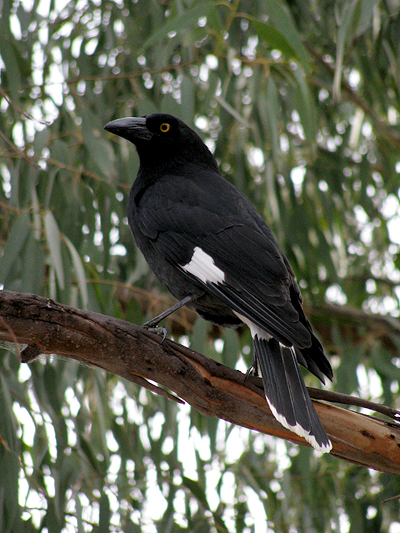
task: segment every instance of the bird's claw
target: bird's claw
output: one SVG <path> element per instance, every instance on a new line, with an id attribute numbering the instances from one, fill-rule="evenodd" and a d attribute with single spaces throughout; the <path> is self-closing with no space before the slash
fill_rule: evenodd
<path id="1" fill-rule="evenodd" d="M 147 322 L 141 327 L 143 327 L 149 331 L 158 335 L 162 337 L 160 344 L 161 345 L 163 344 L 167 336 L 167 330 L 165 327 L 156 325 L 155 324 L 153 325 L 151 320 Z"/>
<path id="2" fill-rule="evenodd" d="M 258 364 L 256 358 L 255 360 L 254 358 L 253 363 L 248 369 L 245 375 L 245 382 L 249 377 L 250 376 L 258 376 Z"/>

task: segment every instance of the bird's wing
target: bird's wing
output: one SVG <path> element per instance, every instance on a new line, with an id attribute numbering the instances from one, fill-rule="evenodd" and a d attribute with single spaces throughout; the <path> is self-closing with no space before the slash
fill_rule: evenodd
<path id="1" fill-rule="evenodd" d="M 299 302 L 293 300 L 294 295 L 291 286 L 294 282 L 282 262 L 281 271 L 277 270 L 277 260 L 267 252 L 269 241 L 265 236 L 246 226 L 235 225 L 205 239 L 196 248 L 190 262 L 181 268 L 196 278 L 200 276 L 208 291 L 231 307 L 237 314 L 245 317 L 284 344 L 304 348 L 311 345 L 310 331 L 300 319 Z M 214 269 L 219 269 L 223 274 L 213 277 Z"/>
<path id="2" fill-rule="evenodd" d="M 282 342 L 302 348 L 311 345 L 311 335 L 309 330 L 300 320 L 299 314 L 292 302 L 294 278 L 270 230 L 249 201 L 218 175 L 216 181 L 204 175 L 201 184 L 189 179 L 173 177 L 170 181 L 167 177 L 157 181 L 141 197 L 137 210 L 135 223 L 139 225 L 140 231 L 148 237 L 157 251 L 186 276 L 194 280 L 209 292 L 232 308 L 237 313 L 247 318 Z"/>

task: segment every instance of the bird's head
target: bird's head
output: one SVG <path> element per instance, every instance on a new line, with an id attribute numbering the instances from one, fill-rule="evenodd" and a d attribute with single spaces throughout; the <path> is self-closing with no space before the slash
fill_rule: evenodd
<path id="1" fill-rule="evenodd" d="M 169 114 L 154 113 L 140 117 L 128 117 L 115 120 L 105 125 L 104 129 L 131 142 L 135 145 L 142 163 L 154 165 L 159 162 L 166 166 L 170 161 L 176 165 L 180 161 L 201 164 L 216 169 L 217 164 L 213 156 L 196 132 L 179 119 Z"/>

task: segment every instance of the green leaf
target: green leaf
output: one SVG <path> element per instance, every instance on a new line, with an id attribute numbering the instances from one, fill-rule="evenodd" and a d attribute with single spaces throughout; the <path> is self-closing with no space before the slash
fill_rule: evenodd
<path id="1" fill-rule="evenodd" d="M 377 0 L 362 0 L 360 7 L 360 11 L 355 32 L 355 37 L 360 37 L 364 32 L 368 31 L 371 26 L 371 21 L 374 14 L 374 9 L 377 4 Z"/>
<path id="2" fill-rule="evenodd" d="M 240 345 L 237 332 L 231 329 L 226 329 L 224 337 L 224 346 L 222 356 L 222 362 L 231 368 L 235 368 L 240 352 Z"/>
<path id="3" fill-rule="evenodd" d="M 301 37 L 296 27 L 290 14 L 286 11 L 281 2 L 273 0 L 265 0 L 263 6 L 268 16 L 268 23 L 263 22 L 252 17 L 250 19 L 260 38 L 264 40 L 271 48 L 280 50 L 286 57 L 296 59 L 300 62 L 305 70 L 309 70 L 309 59 L 307 50 L 303 44 Z"/>
<path id="4" fill-rule="evenodd" d="M 8 278 L 14 268 L 28 237 L 30 230 L 30 221 L 28 212 L 24 212 L 13 221 L 9 235 L 3 251 L 0 264 L 0 284 L 6 284 Z"/>
<path id="5" fill-rule="evenodd" d="M 289 43 L 283 34 L 275 28 L 269 24 L 262 22 L 254 20 L 252 23 L 256 30 L 259 37 L 272 49 L 280 50 L 286 58 L 299 59 L 296 51 Z"/>
<path id="6" fill-rule="evenodd" d="M 16 522 L 17 521 L 21 510 L 18 503 L 18 476 L 20 468 L 18 457 L 19 455 L 7 450 L 2 445 L 0 448 L 0 469 L 1 473 L 0 496 L 0 500 L 2 504 L 2 512 L 0 512 L 0 526 L 2 532 L 9 533 L 20 530 Z"/>
<path id="7" fill-rule="evenodd" d="M 353 0 L 350 2 L 346 2 L 344 5 L 343 15 L 339 27 L 336 50 L 336 62 L 333 86 L 333 92 L 336 98 L 340 97 L 341 90 L 340 89 L 342 76 L 343 62 L 346 42 L 353 36 L 349 31 L 352 24 L 356 12 L 356 8 L 359 0 Z"/>
<path id="8" fill-rule="evenodd" d="M 207 498 L 204 489 L 198 482 L 187 477 L 183 475 L 182 479 L 184 484 L 191 492 L 201 504 L 205 510 L 210 510 Z"/>
<path id="9" fill-rule="evenodd" d="M 114 162 L 114 153 L 110 143 L 103 136 L 103 126 L 96 115 L 87 109 L 82 110 L 82 133 L 85 145 L 89 152 L 92 161 L 99 172 L 109 178 L 116 173 Z"/>
<path id="10" fill-rule="evenodd" d="M 33 143 L 35 154 L 36 156 L 40 156 L 44 148 L 47 147 L 50 139 L 50 128 L 47 127 L 40 131 L 35 134 L 34 145 Z"/>
<path id="11" fill-rule="evenodd" d="M 50 146 L 50 150 L 51 158 L 65 165 L 70 165 L 72 158 L 71 152 L 68 146 L 65 142 L 58 139 L 55 139 Z"/>
<path id="12" fill-rule="evenodd" d="M 218 531 L 223 533 L 224 532 L 228 533 L 228 530 L 225 525 L 219 514 L 218 508 L 216 512 L 212 512 L 209 506 L 207 498 L 203 487 L 196 481 L 190 479 L 183 475 L 183 480 L 184 484 L 192 493 L 201 504 L 203 508 L 211 513 Z"/>
<path id="13" fill-rule="evenodd" d="M 79 445 L 81 453 L 84 454 L 85 458 L 92 468 L 94 472 L 95 472 L 101 476 L 105 475 L 104 474 L 101 463 L 99 462 L 94 444 L 83 436 L 84 435 L 79 435 Z"/>
<path id="14" fill-rule="evenodd" d="M 23 263 L 23 269 L 21 281 L 21 291 L 23 292 L 40 294 L 43 289 L 43 282 L 45 270 L 45 256 L 41 245 L 34 237 L 32 233 L 30 233 L 24 248 Z"/>
<path id="15" fill-rule="evenodd" d="M 294 77 L 297 83 L 297 86 L 295 92 L 295 101 L 296 109 L 300 116 L 301 123 L 303 127 L 305 136 L 309 142 L 315 142 L 317 131 L 317 116 L 316 107 L 310 92 L 306 78 L 302 69 L 297 68 L 294 72 Z"/>
<path id="16" fill-rule="evenodd" d="M 1 76 L 5 75 L 8 82 L 7 84 L 11 93 L 11 99 L 15 105 L 19 105 L 20 99 L 19 89 L 21 86 L 21 75 L 17 56 L 18 52 L 14 43 L 1 38 L 0 43 L 0 51 L 1 57 L 5 65 L 5 70 Z"/>
<path id="17" fill-rule="evenodd" d="M 87 288 L 86 278 L 85 271 L 82 261 L 75 247 L 69 239 L 64 235 L 63 238 L 69 250 L 76 274 L 81 295 L 83 308 L 87 310 L 89 300 Z"/>
<path id="18" fill-rule="evenodd" d="M 46 211 L 44 218 L 44 226 L 46 238 L 50 254 L 50 260 L 56 274 L 58 283 L 61 290 L 64 290 L 65 286 L 64 279 L 64 273 L 61 249 L 61 237 L 57 223 L 51 211 Z"/>
<path id="19" fill-rule="evenodd" d="M 195 87 L 191 80 L 187 76 L 183 76 L 181 84 L 180 83 L 181 99 L 182 119 L 187 123 L 191 124 L 195 115 L 196 111 L 195 102 Z"/>
<path id="20" fill-rule="evenodd" d="M 6 445 L 6 448 L 11 450 L 15 454 L 19 453 L 20 449 L 20 442 L 16 435 L 18 427 L 18 425 L 12 409 L 13 403 L 10 387 L 5 376 L 0 373 L 0 403 L 1 407 L 0 411 L 1 433 L 2 438 Z M 0 449 L 5 449 L 4 445 L 1 443 Z"/>
<path id="21" fill-rule="evenodd" d="M 275 81 L 271 76 L 267 81 L 267 95 L 266 100 L 263 94 L 261 99 L 265 101 L 264 105 L 266 106 L 268 112 L 268 116 L 267 116 L 270 128 L 270 132 L 272 143 L 272 148 L 274 156 L 280 155 L 279 142 L 279 117 L 280 113 L 279 108 L 278 93 Z"/>
<path id="22" fill-rule="evenodd" d="M 208 335 L 207 336 L 209 326 L 207 322 L 201 318 L 199 316 L 196 321 L 192 332 L 190 344 L 191 349 L 200 353 L 205 353 L 207 349 Z"/>
<path id="23" fill-rule="evenodd" d="M 99 526 L 98 533 L 110 533 L 110 519 L 111 515 L 110 510 L 110 504 L 108 496 L 103 492 L 100 499 L 100 511 Z"/>
<path id="24" fill-rule="evenodd" d="M 143 45 L 142 49 L 144 50 L 161 40 L 168 37 L 168 34 L 175 32 L 177 33 L 197 28 L 198 20 L 203 17 L 207 17 L 211 11 L 215 11 L 218 5 L 224 5 L 214 1 L 209 1 L 185 11 L 179 16 L 169 21 L 157 31 L 152 34 Z"/>
<path id="25" fill-rule="evenodd" d="M 32 180 L 31 188 L 31 192 L 33 211 L 33 223 L 34 237 L 38 242 L 41 238 L 42 232 L 42 222 L 40 212 L 40 207 L 38 198 L 35 185 Z"/>

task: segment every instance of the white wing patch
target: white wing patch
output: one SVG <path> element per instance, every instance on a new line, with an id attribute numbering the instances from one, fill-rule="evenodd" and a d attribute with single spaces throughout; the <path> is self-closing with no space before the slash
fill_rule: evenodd
<path id="1" fill-rule="evenodd" d="M 204 283 L 211 283 L 220 284 L 225 281 L 225 275 L 223 271 L 216 266 L 212 257 L 206 253 L 199 247 L 195 247 L 190 262 L 183 266 L 182 269 L 194 276 Z"/>

